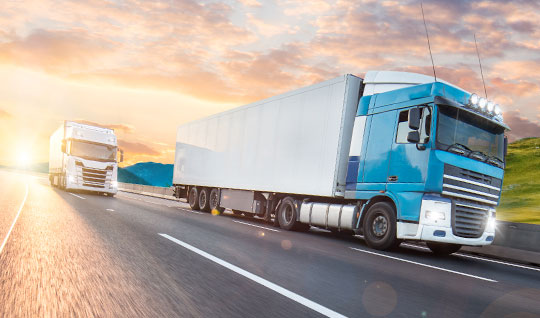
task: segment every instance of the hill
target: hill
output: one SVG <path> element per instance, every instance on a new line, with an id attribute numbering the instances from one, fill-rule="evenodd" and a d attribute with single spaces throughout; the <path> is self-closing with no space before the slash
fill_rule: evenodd
<path id="1" fill-rule="evenodd" d="M 503 190 L 500 205 L 497 209 L 497 219 L 508 221 L 540 224 L 540 138 L 525 138 L 509 144 L 507 160 L 503 185 Z"/>
<path id="2" fill-rule="evenodd" d="M 173 164 L 164 164 L 152 162 L 142 162 L 134 165 L 122 168 L 124 170 L 132 174 L 141 179 L 145 180 L 147 185 L 157 186 L 164 187 L 168 187 L 172 185 L 173 169 Z"/>
<path id="3" fill-rule="evenodd" d="M 141 178 L 129 171 L 124 168 L 119 168 L 118 171 L 118 180 L 119 182 L 145 185 L 151 185 L 150 183 L 142 178 Z"/>

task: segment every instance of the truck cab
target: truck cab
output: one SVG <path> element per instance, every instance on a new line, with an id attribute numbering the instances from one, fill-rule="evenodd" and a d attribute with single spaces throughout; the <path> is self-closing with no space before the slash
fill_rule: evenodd
<path id="1" fill-rule="evenodd" d="M 462 245 L 487 245 L 493 241 L 495 233 L 495 209 L 499 202 L 503 178 L 507 142 L 503 133 L 510 128 L 503 122 L 500 108 L 492 102 L 445 82 L 435 82 L 431 77 L 418 74 L 395 72 L 368 72 L 364 81 L 364 93 L 360 100 L 353 130 L 347 175 L 345 199 L 367 200 L 361 210 L 357 225 L 362 227 L 368 243 L 377 248 L 388 248 L 392 242 L 403 240 L 420 240 L 428 242 L 428 246 L 436 252 L 447 253 L 458 249 Z M 383 212 L 369 216 L 367 212 L 377 203 L 384 209 L 383 202 L 392 208 L 395 215 L 389 217 Z"/>
<path id="2" fill-rule="evenodd" d="M 96 192 L 114 196 L 118 190 L 117 174 L 118 166 L 117 154 L 118 150 L 116 137 L 112 129 L 93 126 L 70 121 L 66 121 L 51 137 L 50 151 L 49 176 L 52 185 L 68 190 L 82 190 Z M 119 161 L 123 160 L 123 155 L 120 155 Z"/>

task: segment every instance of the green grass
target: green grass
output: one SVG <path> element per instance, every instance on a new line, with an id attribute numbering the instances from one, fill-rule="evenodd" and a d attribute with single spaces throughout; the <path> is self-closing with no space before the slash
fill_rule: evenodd
<path id="1" fill-rule="evenodd" d="M 540 138 L 525 138 L 509 144 L 507 160 L 503 185 L 503 191 L 500 204 L 497 210 L 497 219 L 506 221 L 537 224 L 540 224 Z"/>

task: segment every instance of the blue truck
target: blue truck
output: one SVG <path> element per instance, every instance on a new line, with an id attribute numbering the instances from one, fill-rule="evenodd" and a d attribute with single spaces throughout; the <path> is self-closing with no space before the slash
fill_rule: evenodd
<path id="1" fill-rule="evenodd" d="M 344 234 L 362 234 L 369 247 L 382 250 L 394 248 L 406 240 L 424 241 L 435 254 L 450 254 L 459 250 L 462 245 L 479 246 L 491 244 L 495 235 L 496 207 L 500 199 L 507 145 L 505 131 L 510 128 L 504 123 L 500 107 L 487 99 L 443 81 L 436 81 L 430 76 L 406 72 L 374 71 L 366 73 L 364 78 L 348 75 L 289 92 L 182 125 L 178 128 L 173 182 L 176 196 L 187 199 L 192 209 L 222 212 L 227 208 L 236 214 L 263 218 L 287 230 L 307 230 L 313 226 Z"/>

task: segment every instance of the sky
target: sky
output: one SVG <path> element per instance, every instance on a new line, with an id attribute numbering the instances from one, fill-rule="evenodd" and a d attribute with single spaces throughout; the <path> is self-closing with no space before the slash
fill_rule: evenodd
<path id="1" fill-rule="evenodd" d="M 369 70 L 411 71 L 431 75 L 432 70 L 419 1 L 321 0 L 228 0 L 218 1 L 170 0 L 164 1 L 124 0 L 55 1 L 51 0 L 1 0 L 0 8 L 0 165 L 14 165 L 25 152 L 31 162 L 48 162 L 48 136 L 66 120 L 77 120 L 114 128 L 125 154 L 124 166 L 145 161 L 173 163 L 176 128 L 181 124 L 270 96 L 349 73 L 362 76 Z M 465 1 L 425 0 L 423 4 L 437 76 L 469 91 L 484 94 L 473 36 L 477 38 L 489 98 L 502 106 L 505 120 L 512 129 L 508 134 L 511 141 L 540 134 L 540 1 Z"/>

